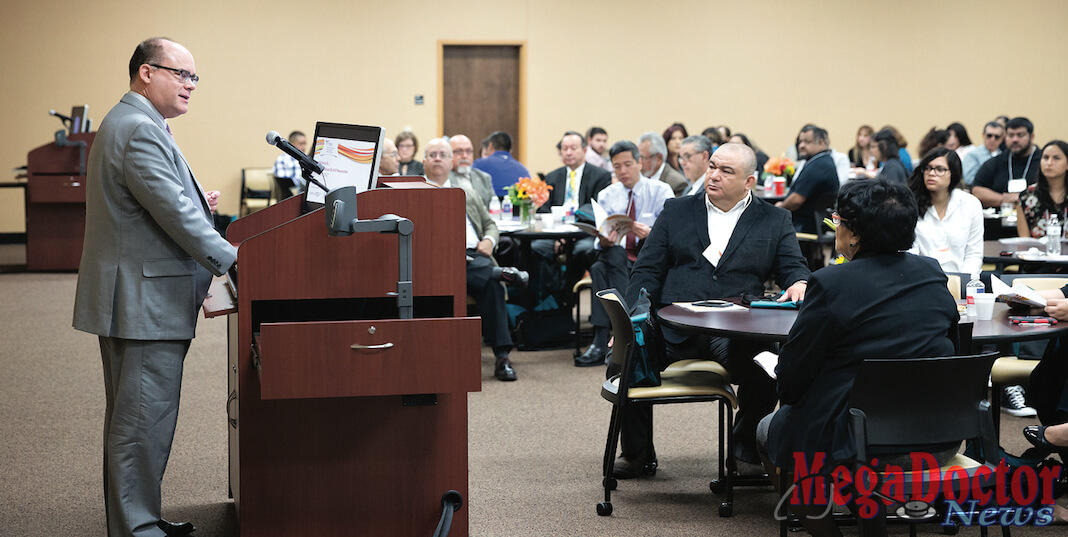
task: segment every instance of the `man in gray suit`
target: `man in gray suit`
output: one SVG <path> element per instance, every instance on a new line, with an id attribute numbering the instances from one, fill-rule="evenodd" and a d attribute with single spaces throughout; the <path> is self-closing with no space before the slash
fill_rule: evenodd
<path id="1" fill-rule="evenodd" d="M 488 209 L 494 193 L 491 175 L 485 172 L 471 167 L 474 160 L 474 152 L 472 143 L 468 137 L 462 134 L 458 134 L 449 138 L 449 144 L 453 153 L 452 168 L 449 177 L 454 186 L 462 187 L 475 192 L 483 203 Z"/>
<path id="2" fill-rule="evenodd" d="M 529 275 L 512 267 L 498 267 L 492 256 L 500 238 L 498 229 L 476 191 L 452 183 L 450 176 L 452 150 L 448 142 L 441 138 L 435 138 L 428 142 L 425 149 L 424 171 L 427 179 L 438 186 L 463 188 L 465 195 L 467 268 L 466 272 L 468 293 L 477 299 L 484 337 L 492 348 L 496 359 L 494 374 L 497 379 L 503 381 L 515 381 L 517 377 L 509 357 L 513 345 L 505 302 L 505 289 L 500 285 L 500 281 L 525 287 L 529 280 Z"/>
<path id="3" fill-rule="evenodd" d="M 643 164 L 642 169 L 642 175 L 647 178 L 661 181 L 669 185 L 677 198 L 684 195 L 690 186 L 689 180 L 681 174 L 666 162 L 668 152 L 662 136 L 654 132 L 646 132 L 640 136 L 637 144 Z"/>
<path id="4" fill-rule="evenodd" d="M 212 218 L 219 192 L 203 193 L 164 121 L 184 114 L 198 80 L 192 55 L 185 47 L 161 37 L 139 43 L 129 63 L 130 90 L 103 120 L 89 156 L 87 176 L 86 231 L 75 302 L 73 327 L 99 336 L 107 404 L 104 422 L 104 496 L 110 537 L 182 535 L 195 531 L 191 523 L 171 524 L 161 518 L 161 485 L 176 425 L 184 358 L 194 335 L 197 316 L 213 275 L 222 275 L 235 264 L 237 250 L 215 231 Z"/>

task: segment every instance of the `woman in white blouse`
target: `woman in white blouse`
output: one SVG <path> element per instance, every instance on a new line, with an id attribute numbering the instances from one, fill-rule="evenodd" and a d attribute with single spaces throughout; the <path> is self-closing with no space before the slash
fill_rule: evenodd
<path id="1" fill-rule="evenodd" d="M 962 180 L 961 162 L 955 151 L 943 147 L 933 149 L 923 158 L 910 177 L 908 185 L 916 197 L 920 216 L 916 228 L 916 239 L 910 252 L 936 259 L 940 264 L 944 272 L 954 272 L 972 275 L 981 272 L 983 249 L 983 236 L 984 228 L 981 202 L 972 195 L 959 188 Z"/>

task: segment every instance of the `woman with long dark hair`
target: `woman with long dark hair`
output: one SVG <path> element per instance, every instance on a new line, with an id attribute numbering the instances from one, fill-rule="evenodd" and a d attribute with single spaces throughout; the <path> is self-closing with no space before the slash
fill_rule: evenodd
<path id="1" fill-rule="evenodd" d="M 1046 236 L 1046 229 L 1048 221 L 1052 215 L 1056 214 L 1064 230 L 1065 221 L 1068 217 L 1068 204 L 1066 200 L 1065 176 L 1068 169 L 1068 143 L 1056 139 L 1046 144 L 1042 150 L 1039 170 L 1036 183 L 1020 194 L 1017 210 L 1017 229 L 1020 237 L 1042 238 Z"/>
<path id="2" fill-rule="evenodd" d="M 963 176 L 961 162 L 955 151 L 945 147 L 931 150 L 919 163 L 909 179 L 908 186 L 916 198 L 919 217 L 916 227 L 916 239 L 910 252 L 937 260 L 945 272 L 954 272 L 977 275 L 981 270 L 983 251 L 984 225 L 981 202 L 976 198 L 960 188 Z"/>
<path id="3" fill-rule="evenodd" d="M 677 171 L 682 172 L 681 166 L 678 159 L 682 142 L 682 140 L 688 136 L 686 129 L 681 123 L 674 123 L 664 131 L 663 135 L 664 141 L 667 147 L 668 154 L 666 160 L 668 164 Z"/>
<path id="4" fill-rule="evenodd" d="M 947 148 L 954 150 L 963 161 L 964 155 L 973 148 L 973 144 L 969 136 L 965 127 L 959 122 L 955 122 L 948 125 L 946 129 L 949 136 L 945 144 Z"/>

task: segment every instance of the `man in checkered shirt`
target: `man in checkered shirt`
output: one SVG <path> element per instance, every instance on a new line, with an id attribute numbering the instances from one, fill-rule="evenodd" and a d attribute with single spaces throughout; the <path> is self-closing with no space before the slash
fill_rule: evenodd
<path id="1" fill-rule="evenodd" d="M 300 165 L 297 160 L 285 153 L 279 155 L 274 164 L 273 173 L 276 178 L 286 178 L 292 180 L 295 192 L 302 192 L 305 188 L 305 182 L 302 176 Z M 294 131 L 289 135 L 288 139 L 291 144 L 302 152 L 306 152 L 307 142 L 305 134 L 300 131 Z"/>

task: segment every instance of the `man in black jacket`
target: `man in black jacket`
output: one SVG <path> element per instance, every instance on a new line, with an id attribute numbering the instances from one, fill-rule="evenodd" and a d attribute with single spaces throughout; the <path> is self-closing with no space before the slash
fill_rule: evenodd
<path id="1" fill-rule="evenodd" d="M 786 292 L 779 300 L 802 300 L 810 273 L 800 251 L 789 212 L 775 207 L 751 195 L 750 191 L 756 180 L 756 157 L 751 149 L 741 144 L 724 144 L 710 157 L 703 196 L 689 196 L 667 201 L 633 267 L 626 294 L 628 304 L 636 302 L 640 289 L 646 289 L 656 309 L 675 302 L 737 297 L 744 293 L 758 295 L 764 291 L 764 283 L 774 275 L 777 283 Z M 755 428 L 760 419 L 774 408 L 777 399 L 775 384 L 751 359 L 760 351 L 768 348 L 768 344 L 688 333 L 664 326 L 662 330 L 668 362 L 689 358 L 715 359 L 725 365 L 734 383 L 739 385 L 739 407 L 734 430 L 734 456 L 745 463 L 760 464 L 755 442 Z M 613 474 L 621 478 L 634 477 L 655 469 L 651 409 L 635 407 L 629 411 L 621 434 L 622 453 Z"/>
<path id="2" fill-rule="evenodd" d="M 548 173 L 545 178 L 546 183 L 552 187 L 549 200 L 537 210 L 542 213 L 550 212 L 552 206 L 562 206 L 575 213 L 577 221 L 594 224 L 592 203 L 600 192 L 611 184 L 611 174 L 598 166 L 590 165 L 585 162 L 587 141 L 579 132 L 566 131 L 557 146 L 564 165 Z M 534 240 L 531 245 L 537 267 L 538 281 L 543 283 L 543 293 L 556 292 L 565 299 L 575 283 L 579 281 L 596 260 L 593 238 L 588 237 L 573 241 Z M 558 271 L 553 269 L 553 259 L 556 253 L 571 250 L 563 283 L 558 281 Z"/>

